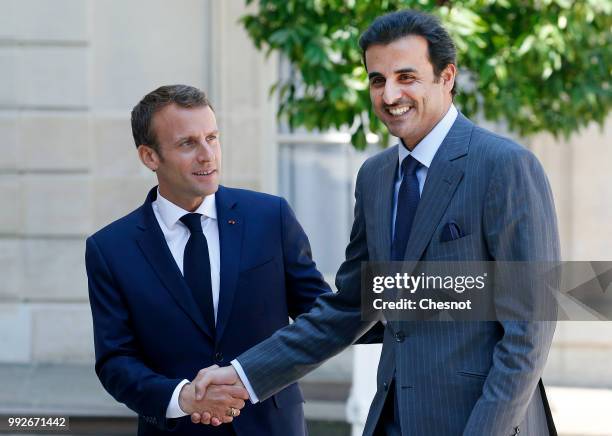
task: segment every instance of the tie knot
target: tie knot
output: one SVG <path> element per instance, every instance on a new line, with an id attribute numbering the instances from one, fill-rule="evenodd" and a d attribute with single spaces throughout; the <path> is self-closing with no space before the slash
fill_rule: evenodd
<path id="1" fill-rule="evenodd" d="M 179 220 L 184 223 L 187 227 L 191 233 L 203 233 L 201 222 L 201 214 L 195 213 L 190 213 L 183 215 Z"/>
<path id="2" fill-rule="evenodd" d="M 417 161 L 412 155 L 408 155 L 402 162 L 401 166 L 402 170 L 402 177 L 406 176 L 407 175 L 412 175 L 416 174 L 417 169 L 421 166 L 420 162 Z"/>

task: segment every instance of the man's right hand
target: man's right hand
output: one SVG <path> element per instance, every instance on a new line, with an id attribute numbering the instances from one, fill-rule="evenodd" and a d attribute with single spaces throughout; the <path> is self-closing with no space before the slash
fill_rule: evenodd
<path id="1" fill-rule="evenodd" d="M 215 389 L 220 385 L 231 385 L 241 390 L 247 396 L 242 396 L 245 400 L 249 399 L 249 395 L 237 374 L 233 366 L 219 367 L 213 364 L 213 366 L 200 370 L 197 376 L 193 381 L 196 398 L 205 398 L 209 395 L 209 391 Z M 219 416 L 205 411 L 201 412 L 197 411 L 191 414 L 192 423 L 210 424 L 217 426 L 225 422 Z"/>
<path id="2" fill-rule="evenodd" d="M 245 404 L 245 400 L 248 399 L 248 394 L 243 387 L 232 385 L 216 385 L 207 387 L 205 394 L 201 400 L 196 399 L 195 385 L 191 382 L 183 386 L 179 394 L 179 405 L 182 411 L 190 415 L 203 415 L 210 416 L 212 425 L 218 425 L 232 422 L 234 417 L 238 416 Z M 234 409 L 232 417 L 232 409 Z"/>

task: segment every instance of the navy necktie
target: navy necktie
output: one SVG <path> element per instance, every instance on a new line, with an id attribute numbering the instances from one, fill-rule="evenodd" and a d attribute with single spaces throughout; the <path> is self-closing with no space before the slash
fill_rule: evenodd
<path id="1" fill-rule="evenodd" d="M 214 309 L 212 295 L 211 270 L 207 241 L 202 229 L 201 220 L 201 214 L 194 213 L 190 213 L 181 217 L 180 221 L 186 225 L 190 232 L 190 236 L 185 248 L 183 262 L 183 275 L 206 322 L 214 334 L 215 328 Z"/>
<path id="2" fill-rule="evenodd" d="M 416 173 L 421 164 L 409 154 L 401 163 L 402 180 L 398 194 L 396 215 L 395 222 L 395 232 L 391 250 L 391 260 L 396 261 L 403 261 L 407 243 L 409 239 L 414 218 L 420 198 L 419 185 Z"/>

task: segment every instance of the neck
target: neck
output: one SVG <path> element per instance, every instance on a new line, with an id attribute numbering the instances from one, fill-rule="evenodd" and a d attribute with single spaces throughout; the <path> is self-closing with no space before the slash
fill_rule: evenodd
<path id="1" fill-rule="evenodd" d="M 413 151 L 416 146 L 435 128 L 446 115 L 448 112 L 452 103 L 451 99 L 443 108 L 440 113 L 436 121 L 431 126 L 425 134 L 419 138 L 416 139 L 412 138 L 401 138 L 404 145 L 409 151 Z"/>
<path id="2" fill-rule="evenodd" d="M 170 192 L 166 192 L 164 188 L 160 184 L 159 189 L 160 195 L 177 206 L 185 210 L 190 212 L 194 212 L 201 205 L 205 198 L 206 197 L 189 197 L 178 195 L 174 193 Z"/>

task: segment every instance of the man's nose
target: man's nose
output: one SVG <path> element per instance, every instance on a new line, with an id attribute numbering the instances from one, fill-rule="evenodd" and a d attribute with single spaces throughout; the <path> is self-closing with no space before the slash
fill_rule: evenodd
<path id="1" fill-rule="evenodd" d="M 201 141 L 198 147 L 198 152 L 197 156 L 200 161 L 204 162 L 213 160 L 214 156 L 214 154 L 212 146 L 208 144 L 208 142 L 204 140 L 205 141 Z"/>
<path id="2" fill-rule="evenodd" d="M 387 81 L 383 90 L 383 96 L 382 94 L 383 102 L 387 105 L 393 105 L 399 98 L 401 94 L 400 88 L 390 81 Z"/>

